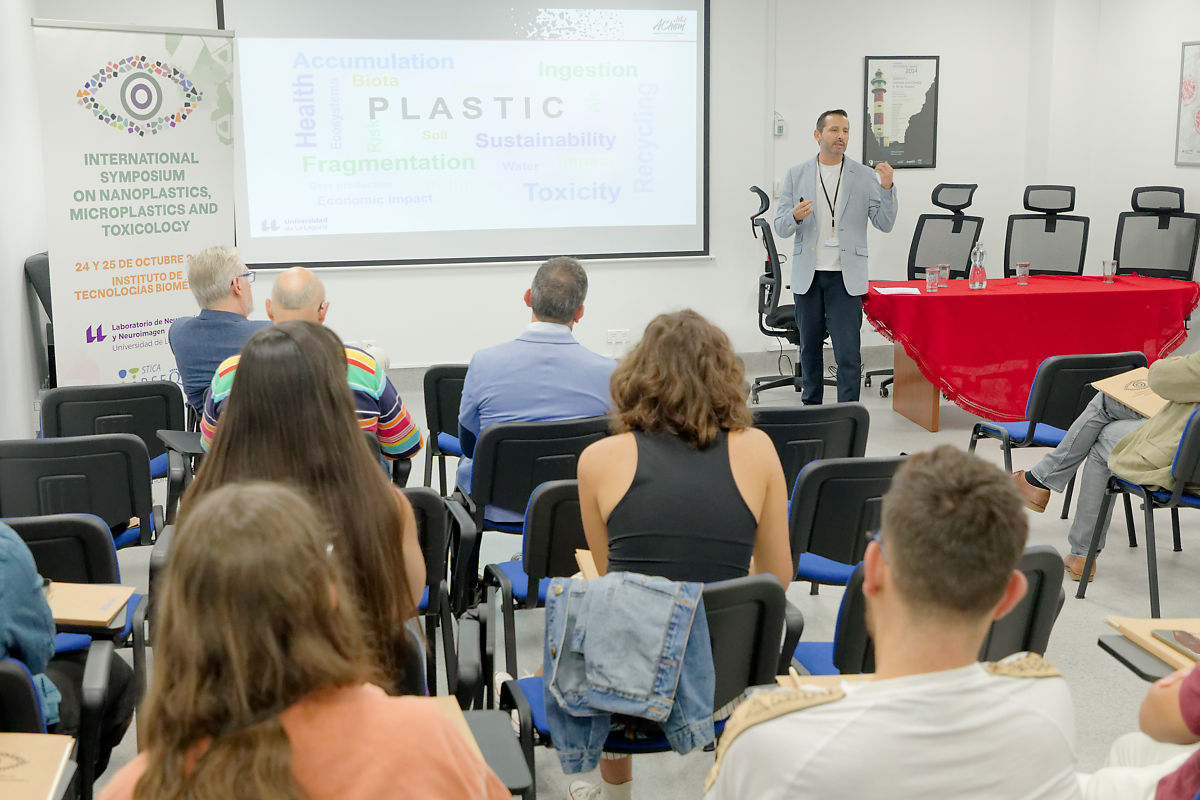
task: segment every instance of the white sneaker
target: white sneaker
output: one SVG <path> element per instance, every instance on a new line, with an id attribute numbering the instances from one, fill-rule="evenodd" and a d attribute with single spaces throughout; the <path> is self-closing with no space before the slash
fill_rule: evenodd
<path id="1" fill-rule="evenodd" d="M 602 784 L 594 784 L 580 780 L 570 782 L 568 789 L 568 795 L 571 800 L 600 800 L 603 796 Z"/>
<path id="2" fill-rule="evenodd" d="M 492 686 L 493 692 L 493 697 L 498 701 L 500 695 L 500 691 L 503 684 L 508 681 L 513 680 L 513 676 L 502 670 L 494 673 Z"/>

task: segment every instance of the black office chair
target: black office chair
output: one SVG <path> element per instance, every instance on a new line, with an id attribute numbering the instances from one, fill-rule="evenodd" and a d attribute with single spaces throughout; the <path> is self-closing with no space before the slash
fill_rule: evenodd
<path id="1" fill-rule="evenodd" d="M 431 366 L 424 374 L 423 389 L 428 433 L 427 454 L 424 476 L 424 486 L 431 486 L 433 462 L 434 458 L 438 460 L 440 493 L 447 496 L 446 456 L 462 457 L 462 450 L 458 438 L 458 415 L 467 368 L 465 364 L 444 364 Z"/>
<path id="2" fill-rule="evenodd" d="M 92 800 L 95 777 L 95 763 L 99 748 L 101 714 L 106 700 L 113 645 L 107 641 L 95 641 L 90 645 L 85 663 L 80 694 L 80 723 L 75 752 L 76 773 L 72 785 L 76 786 L 79 800 Z M 42 734 L 46 730 L 37 693 L 29 670 L 21 661 L 10 657 L 0 659 L 0 732 Z M 68 797 L 75 796 L 69 790 L 64 793 Z"/>
<path id="3" fill-rule="evenodd" d="M 1118 218 L 1113 256 L 1117 263 L 1117 274 L 1128 274 L 1184 280 L 1192 280 L 1200 237 L 1200 214 L 1184 212 L 1184 188 L 1169 186 L 1148 186 L 1134 188 L 1130 202 L 1134 211 L 1121 213 Z"/>
<path id="4" fill-rule="evenodd" d="M 145 443 L 151 462 L 151 479 L 168 478 L 166 511 L 171 520 L 183 489 L 183 472 L 172 470 L 166 447 L 156 432 L 160 430 L 185 431 L 184 397 L 179 385 L 169 381 L 149 381 L 125 384 L 59 387 L 43 393 L 41 408 L 41 435 L 45 438 L 67 437 L 113 433 L 128 433 L 136 435 Z"/>
<path id="5" fill-rule="evenodd" d="M 578 456 L 588 445 L 610 434 L 610 422 L 607 416 L 581 419 L 543 422 L 500 423 L 486 427 L 479 435 L 474 452 L 472 486 L 470 497 L 456 491 L 451 498 L 462 503 L 471 515 L 474 531 L 465 532 L 453 555 L 452 582 L 455 612 L 460 615 L 472 602 L 478 582 L 479 534 L 488 529 L 520 534 L 522 525 L 498 523 L 485 519 L 485 507 L 492 505 L 523 515 L 530 497 L 537 486 L 548 481 L 575 479 Z"/>
<path id="6" fill-rule="evenodd" d="M 10 440 L 0 442 L 0 516 L 34 516 L 69 513 L 94 514 L 110 528 L 116 547 L 151 543 L 164 526 L 163 509 L 152 502 L 149 461 L 145 444 L 134 434 L 116 433 L 51 439 Z M 137 516 L 140 524 L 131 526 L 131 518 Z"/>
<path id="7" fill-rule="evenodd" d="M 722 709 L 741 696 L 748 687 L 774 682 L 784 610 L 784 593 L 777 580 L 768 574 L 706 584 L 702 593 L 711 642 L 715 682 L 713 709 Z M 505 682 L 500 688 L 500 709 L 516 712 L 520 740 L 530 771 L 534 772 L 534 742 L 551 745 L 543 695 L 543 675 Z M 665 736 L 629 738 L 619 731 L 610 735 L 604 746 L 605 752 L 628 754 L 663 752 L 671 750 Z M 718 736 L 724 726 L 724 720 L 715 723 Z M 536 798 L 536 786 L 526 796 Z"/>
<path id="8" fill-rule="evenodd" d="M 943 183 L 934 187 L 931 194 L 932 205 L 948 210 L 951 214 L 923 214 L 918 217 L 907 259 L 907 280 L 921 279 L 926 269 L 942 264 L 950 265 L 950 279 L 964 279 L 968 277 L 971 251 L 978 240 L 983 224 L 983 217 L 966 215 L 962 212 L 971 205 L 978 184 L 955 184 Z M 894 374 L 892 369 L 870 370 L 865 373 L 864 385 L 870 387 L 874 377 Z M 888 397 L 887 387 L 894 381 L 890 377 L 880 384 L 881 397 Z"/>
<path id="9" fill-rule="evenodd" d="M 760 407 L 752 409 L 755 427 L 761 429 L 771 438 L 783 467 L 786 484 L 790 493 L 800 472 L 809 462 L 831 458 L 862 457 L 865 453 L 870 418 L 866 407 L 859 403 L 838 403 L 824 406 Z"/>
<path id="10" fill-rule="evenodd" d="M 980 420 L 973 427 L 967 452 L 974 452 L 979 439 L 989 438 L 1001 441 L 1006 471 L 1012 472 L 1011 450 L 1015 448 L 1036 447 L 1057 447 L 1070 426 L 1097 393 L 1091 383 L 1147 365 L 1146 355 L 1138 351 L 1120 353 L 1052 356 L 1043 361 L 1036 372 L 1027 402 L 1026 419 L 1018 422 L 1001 423 Z M 1066 519 L 1075 483 L 1073 477 L 1065 494 L 1061 518 Z M 1132 512 L 1127 506 L 1131 546 L 1134 546 Z"/>
<path id="11" fill-rule="evenodd" d="M 402 490 L 413 509 L 426 572 L 426 586 L 417 610 L 425 618 L 426 656 L 423 672 L 430 694 L 437 695 L 436 656 L 436 637 L 440 628 L 443 634 L 443 646 L 453 648 L 452 625 L 447 564 L 450 519 L 446 500 L 433 489 L 426 487 L 409 487 Z M 446 648 L 447 681 L 452 692 L 454 679 L 452 653 Z"/>
<path id="12" fill-rule="evenodd" d="M 1032 652 L 1044 656 L 1052 629 L 1065 599 L 1061 556 L 1049 545 L 1036 545 L 1026 549 L 1017 568 L 1025 574 L 1028 585 L 1027 594 L 1002 618 L 992 623 L 981 647 L 979 661 L 997 661 L 1018 652 Z M 849 581 L 839 609 L 833 642 L 799 642 L 793 653 L 794 661 L 812 675 L 872 673 L 875 669 L 873 644 L 866 626 L 866 602 L 862 592 L 863 568 L 860 563 Z"/>
<path id="13" fill-rule="evenodd" d="M 1004 277 L 1015 276 L 1015 263 L 1029 263 L 1031 274 L 1054 275 L 1082 275 L 1090 222 L 1089 217 L 1067 214 L 1074 209 L 1076 191 L 1074 186 L 1060 185 L 1031 185 L 1026 187 L 1022 203 L 1026 210 L 1039 213 L 1009 215 L 1005 243 L 1004 262 Z"/>
<path id="14" fill-rule="evenodd" d="M 770 223 L 762 216 L 769 210 L 770 201 L 766 193 L 756 185 L 749 188 L 758 196 L 760 205 L 758 211 L 751 215 L 752 229 L 756 238 L 760 238 L 765 249 L 764 268 L 759 280 L 758 299 L 758 323 L 760 331 L 765 335 L 786 340 L 799 350 L 800 338 L 795 318 L 794 304 L 781 305 L 782 292 L 787 288 L 782 277 L 782 258 L 777 250 Z M 757 403 L 759 393 L 766 390 L 790 386 L 797 392 L 802 391 L 800 359 L 796 358 L 793 373 L 753 378 L 750 395 L 750 403 Z M 826 377 L 822 380 L 825 385 L 837 386 L 836 377 Z"/>
<path id="15" fill-rule="evenodd" d="M 37 361 L 40 388 L 52 388 L 57 386 L 55 349 L 48 252 L 44 251 L 27 257 L 24 263 L 24 273 L 26 285 L 26 299 L 33 336 L 38 356 Z"/>

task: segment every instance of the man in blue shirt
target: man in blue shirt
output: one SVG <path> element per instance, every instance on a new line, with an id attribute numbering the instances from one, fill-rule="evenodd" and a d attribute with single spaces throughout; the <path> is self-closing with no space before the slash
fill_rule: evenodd
<path id="1" fill-rule="evenodd" d="M 234 247 L 217 245 L 207 248 L 193 255 L 188 263 L 188 282 L 201 310 L 199 316 L 178 318 L 170 327 L 168 337 L 183 383 L 188 402 L 198 413 L 203 410 L 206 391 L 219 364 L 227 358 L 238 353 L 250 335 L 271 322 L 246 319 L 254 307 L 251 289 L 255 274 L 247 268 Z"/>
<path id="2" fill-rule="evenodd" d="M 459 465 L 456 482 L 464 492 L 470 493 L 475 440 L 484 428 L 499 422 L 544 421 L 591 417 L 607 414 L 611 403 L 609 381 L 616 362 L 580 346 L 571 333 L 574 325 L 583 317 L 588 278 L 582 266 L 575 258 L 555 257 L 541 265 L 523 299 L 532 310 L 532 323 L 515 340 L 479 351 L 473 356 L 465 379 L 459 413 L 459 432 L 464 455 Z M 522 515 L 490 505 L 484 515 L 492 522 L 520 523 Z"/>

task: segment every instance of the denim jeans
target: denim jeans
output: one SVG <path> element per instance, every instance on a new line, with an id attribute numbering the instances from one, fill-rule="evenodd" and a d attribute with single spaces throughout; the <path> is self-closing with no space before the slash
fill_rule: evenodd
<path id="1" fill-rule="evenodd" d="M 1074 517 L 1068 535 L 1070 554 L 1077 556 L 1086 556 L 1111 472 L 1108 467 L 1108 458 L 1117 442 L 1146 420 L 1140 414 L 1101 393 L 1097 394 L 1073 423 L 1059 445 L 1027 472 L 1046 486 L 1058 492 L 1062 492 L 1081 464 L 1086 461 L 1076 494 L 1078 499 Z M 1111 503 L 1102 529 L 1099 547 L 1103 548 L 1112 510 Z"/>
<path id="2" fill-rule="evenodd" d="M 857 402 L 860 398 L 862 364 L 861 359 L 860 335 L 863 314 L 861 297 L 851 295 L 846 291 L 841 271 L 816 271 L 811 285 L 807 293 L 794 295 L 796 320 L 801 342 L 802 403 L 806 405 L 822 404 L 823 395 L 823 343 L 827 332 L 831 339 L 837 368 L 837 402 Z"/>
<path id="3" fill-rule="evenodd" d="M 617 572 L 592 580 L 554 578 L 547 595 L 544 655 L 544 701 L 550 734 L 566 774 L 595 770 L 611 728 L 611 713 L 640 717 L 659 723 L 673 749 L 684 754 L 715 739 L 712 719 L 715 682 L 710 641 L 699 583 L 676 583 L 663 578 Z"/>

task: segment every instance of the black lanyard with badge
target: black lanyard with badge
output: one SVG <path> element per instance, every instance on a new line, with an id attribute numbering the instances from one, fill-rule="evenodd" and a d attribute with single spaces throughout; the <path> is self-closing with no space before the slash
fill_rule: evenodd
<path id="1" fill-rule="evenodd" d="M 823 193 L 830 211 L 831 223 L 831 233 L 825 242 L 825 246 L 836 247 L 838 243 L 835 235 L 836 231 L 836 205 L 842 180 L 842 175 L 844 170 L 845 158 L 843 157 L 840 163 L 837 183 L 832 201 L 830 200 L 824 180 L 822 170 L 818 161 L 818 173 Z"/>

